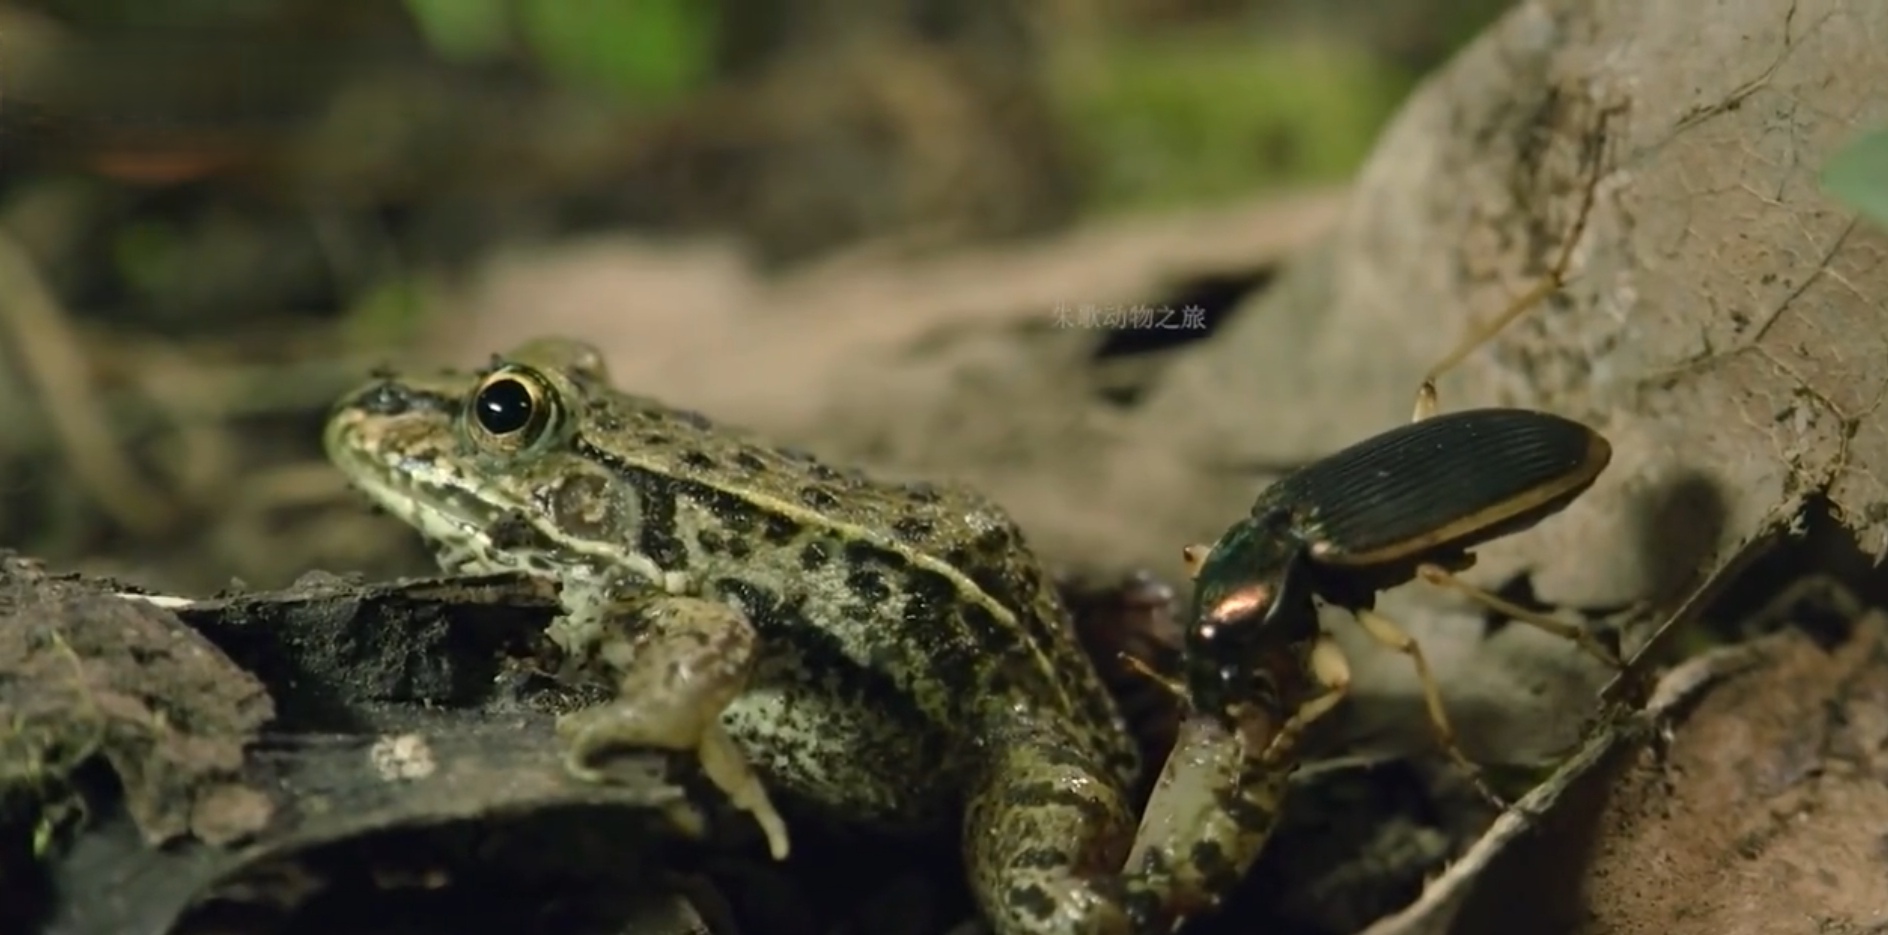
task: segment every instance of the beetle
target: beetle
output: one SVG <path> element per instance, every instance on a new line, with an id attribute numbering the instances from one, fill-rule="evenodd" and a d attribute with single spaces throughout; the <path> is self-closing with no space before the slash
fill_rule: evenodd
<path id="1" fill-rule="evenodd" d="M 1619 660 L 1583 628 L 1516 605 L 1454 576 L 1473 564 L 1473 548 L 1553 516 L 1592 486 L 1611 460 L 1610 442 L 1575 420 L 1527 409 L 1487 408 L 1437 414 L 1434 381 L 1444 365 L 1424 379 L 1413 420 L 1286 474 L 1259 494 L 1248 513 L 1210 546 L 1185 550 L 1194 586 L 1184 631 L 1182 671 L 1173 677 L 1132 656 L 1125 660 L 1192 708 L 1143 815 L 1142 825 L 1124 869 L 1130 876 L 1161 881 L 1174 903 L 1163 910 L 1185 919 L 1206 910 L 1243 877 L 1277 826 L 1300 756 L 1303 731 L 1342 702 L 1350 686 L 1349 662 L 1320 624 L 1318 601 L 1348 609 L 1371 638 L 1411 657 L 1440 746 L 1490 801 L 1503 804 L 1459 746 L 1419 644 L 1374 607 L 1376 593 L 1419 577 L 1462 592 L 1512 617 L 1574 641 L 1613 667 Z M 1546 291 L 1537 287 L 1522 300 L 1534 302 Z M 1517 314 L 1511 309 L 1495 322 L 1496 329 Z M 1491 331 L 1478 330 L 1470 340 L 1486 340 Z"/>
<path id="2" fill-rule="evenodd" d="M 1456 577 L 1474 562 L 1474 547 L 1532 526 L 1564 508 L 1592 485 L 1610 461 L 1611 447 L 1604 437 L 1577 421 L 1527 409 L 1487 408 L 1438 415 L 1374 436 L 1286 476 L 1260 493 L 1248 517 L 1235 524 L 1210 548 L 1188 551 L 1196 586 L 1186 634 L 1186 688 L 1195 705 L 1212 711 L 1243 703 L 1279 704 L 1252 693 L 1275 683 L 1281 652 L 1304 665 L 1327 691 L 1300 704 L 1281 731 L 1296 733 L 1341 701 L 1349 686 L 1349 669 L 1336 645 L 1320 632 L 1315 598 L 1349 611 L 1372 639 L 1412 659 L 1430 717 L 1446 753 L 1473 775 L 1476 769 L 1458 747 L 1435 680 L 1418 643 L 1374 606 L 1376 593 L 1418 578 L 1457 591 L 1497 611 L 1570 640 L 1614 668 L 1620 661 L 1584 628 L 1514 604 Z"/>
<path id="3" fill-rule="evenodd" d="M 1472 565 L 1475 547 L 1545 520 L 1587 491 L 1611 461 L 1611 445 L 1601 434 L 1574 420 L 1532 410 L 1487 408 L 1437 415 L 1436 379 L 1565 282 L 1565 273 L 1595 199 L 1603 159 L 1596 152 L 1576 221 L 1549 273 L 1487 324 L 1474 329 L 1423 377 L 1411 421 L 1286 474 L 1260 493 L 1246 516 L 1231 525 L 1213 545 L 1184 549 L 1194 589 L 1183 623 L 1180 671 L 1171 674 L 1144 660 L 1124 658 L 1191 708 L 1143 814 L 1140 831 L 1123 869 L 1129 879 L 1158 881 L 1181 918 L 1205 910 L 1242 879 L 1276 827 L 1301 755 L 1302 732 L 1344 700 L 1351 682 L 1348 661 L 1320 624 L 1318 601 L 1347 608 L 1373 639 L 1409 656 L 1422 684 L 1427 710 L 1444 749 L 1490 801 L 1501 802 L 1480 780 L 1477 766 L 1460 751 L 1420 646 L 1373 605 L 1378 592 L 1419 577 L 1462 592 L 1511 617 L 1573 640 L 1615 668 L 1619 660 L 1584 629 L 1510 603 L 1455 576 Z"/>
<path id="4" fill-rule="evenodd" d="M 1302 732 L 1344 699 L 1350 685 L 1349 663 L 1320 624 L 1317 600 L 1348 609 L 1372 638 L 1412 659 L 1440 745 L 1489 800 L 1506 804 L 1479 779 L 1479 769 L 1460 749 L 1419 643 L 1373 607 L 1376 593 L 1419 577 L 1461 591 L 1519 620 L 1568 638 L 1616 668 L 1618 660 L 1585 629 L 1520 607 L 1454 577 L 1473 563 L 1473 547 L 1525 528 L 1557 512 L 1591 486 L 1611 460 L 1607 439 L 1578 421 L 1525 409 L 1485 408 L 1428 416 L 1351 446 L 1283 477 L 1260 494 L 1247 517 L 1233 524 L 1212 547 L 1187 550 L 1195 585 L 1185 633 L 1182 677 L 1174 680 L 1135 663 L 1193 708 L 1149 804 L 1128 865 L 1129 872 L 1167 880 L 1182 915 L 1197 913 L 1237 882 L 1275 829 L 1299 755 Z M 1176 873 L 1184 855 L 1215 855 L 1191 873 Z M 1218 790 L 1208 801 L 1187 794 L 1202 787 Z"/>
<path id="5" fill-rule="evenodd" d="M 1368 438 L 1280 477 L 1258 495 L 1247 516 L 1232 524 L 1212 546 L 1189 546 L 1183 553 L 1195 585 L 1186 621 L 1181 691 L 1197 711 L 1259 710 L 1285 714 L 1267 758 L 1293 757 L 1299 733 L 1342 701 L 1350 686 L 1350 670 L 1343 653 L 1319 625 L 1317 601 L 1347 610 L 1373 640 L 1411 658 L 1439 744 L 1491 800 L 1501 801 L 1480 782 L 1479 770 L 1460 749 L 1427 661 L 1417 641 L 1374 607 L 1377 593 L 1418 578 L 1456 591 L 1500 613 L 1572 641 L 1614 669 L 1622 663 L 1585 628 L 1514 604 L 1456 576 L 1473 565 L 1475 547 L 1533 526 L 1563 509 L 1593 485 L 1610 462 L 1612 449 L 1605 437 L 1580 422 L 1549 413 L 1519 408 L 1478 408 L 1438 414 L 1437 378 L 1565 282 L 1566 268 L 1591 208 L 1596 186 L 1589 186 L 1575 226 L 1549 273 L 1491 321 L 1473 330 L 1423 377 L 1410 423 Z M 1307 675 L 1323 690 L 1306 693 L 1286 684 Z"/>

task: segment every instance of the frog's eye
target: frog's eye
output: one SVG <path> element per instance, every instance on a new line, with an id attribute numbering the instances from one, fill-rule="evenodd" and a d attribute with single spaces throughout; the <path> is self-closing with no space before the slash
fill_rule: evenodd
<path id="1" fill-rule="evenodd" d="M 556 402 L 547 384 L 535 374 L 516 368 L 500 370 L 486 377 L 472 397 L 469 407 L 468 420 L 474 436 L 481 441 L 512 451 L 531 446 L 541 439 L 554 422 Z"/>

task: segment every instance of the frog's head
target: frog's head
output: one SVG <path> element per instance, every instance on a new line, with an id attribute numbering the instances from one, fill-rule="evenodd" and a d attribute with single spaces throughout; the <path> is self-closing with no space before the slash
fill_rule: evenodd
<path id="1" fill-rule="evenodd" d="M 479 371 L 448 370 L 419 374 L 382 373 L 338 401 L 326 424 L 323 443 L 331 460 L 370 498 L 414 527 L 432 544 L 446 569 L 469 572 L 519 570 L 559 579 L 587 571 L 640 572 L 656 579 L 661 570 L 634 550 L 641 517 L 640 501 L 621 470 L 605 463 L 589 439 L 621 400 L 609 387 L 599 352 L 580 342 L 546 339 L 525 344 Z"/>
<path id="2" fill-rule="evenodd" d="M 1304 576 L 1305 551 L 1302 542 L 1291 534 L 1288 515 L 1258 516 L 1235 525 L 1218 541 L 1199 567 L 1184 631 L 1185 674 L 1188 694 L 1196 710 L 1223 715 L 1240 706 L 1255 706 L 1276 717 L 1287 716 L 1300 700 L 1306 655 L 1318 634 L 1318 619 L 1310 583 Z"/>

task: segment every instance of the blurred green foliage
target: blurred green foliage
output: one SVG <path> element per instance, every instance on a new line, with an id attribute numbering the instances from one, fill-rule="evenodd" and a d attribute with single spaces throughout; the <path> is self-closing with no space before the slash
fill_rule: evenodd
<path id="1" fill-rule="evenodd" d="M 1340 180 L 1354 171 L 1370 150 L 1374 137 L 1413 83 L 1408 77 L 1359 45 L 1308 33 L 1289 37 L 1226 38 L 1189 36 L 1117 37 L 1065 58 L 1054 71 L 1057 102 L 1090 165 L 1094 207 L 1103 210 L 1203 202 L 1291 182 Z"/>
<path id="2" fill-rule="evenodd" d="M 436 300 L 435 285 L 413 275 L 388 277 L 357 297 L 342 320 L 341 342 L 344 347 L 363 351 L 377 348 L 403 347 L 424 336 L 427 325 L 442 306 Z"/>
<path id="3" fill-rule="evenodd" d="M 718 21 L 718 4 L 696 0 L 406 0 L 407 7 L 437 53 L 449 60 L 464 63 L 488 61 L 505 54 L 516 41 L 552 76 L 573 86 L 619 95 L 636 103 L 670 103 L 701 86 L 709 78 Z"/>
<path id="4" fill-rule="evenodd" d="M 176 234 L 171 225 L 157 219 L 132 219 L 123 224 L 113 235 L 111 247 L 115 267 L 119 270 L 127 286 L 134 294 L 144 297 L 161 294 L 180 274 Z"/>
<path id="5" fill-rule="evenodd" d="M 1821 181 L 1826 191 L 1848 204 L 1880 227 L 1888 228 L 1888 129 L 1882 129 L 1863 135 L 1838 152 L 1825 164 Z"/>
<path id="6" fill-rule="evenodd" d="M 1410 73 L 1359 37 L 1340 30 L 1293 29 L 1280 33 L 1193 29 L 1149 31 L 1117 25 L 1099 35 L 1051 35 L 1051 92 L 1055 108 L 1087 165 L 1092 207 L 1102 211 L 1196 203 L 1280 185 L 1341 180 L 1358 168 L 1380 128 L 1414 83 Z M 404 0 L 439 55 L 457 62 L 489 61 L 521 50 L 561 82 L 615 93 L 640 105 L 672 104 L 711 80 L 720 4 L 703 0 Z M 1478 6 L 1472 19 L 1484 22 L 1493 13 Z"/>
<path id="7" fill-rule="evenodd" d="M 475 63 L 493 60 L 505 54 L 509 49 L 511 28 L 508 11 L 511 0 L 405 0 L 408 10 L 436 54 L 446 61 L 457 63 Z"/>

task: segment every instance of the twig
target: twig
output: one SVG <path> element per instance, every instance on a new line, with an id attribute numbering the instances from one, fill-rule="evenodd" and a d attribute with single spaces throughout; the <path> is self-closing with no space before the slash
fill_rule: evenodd
<path id="1" fill-rule="evenodd" d="M 147 484 L 118 447 L 97 402 L 78 343 L 67 324 L 67 316 L 16 239 L 0 231 L 0 327 L 10 329 L 22 374 L 49 415 L 50 428 L 81 486 L 120 524 L 142 535 L 154 535 L 167 527 L 176 515 L 168 494 Z"/>

